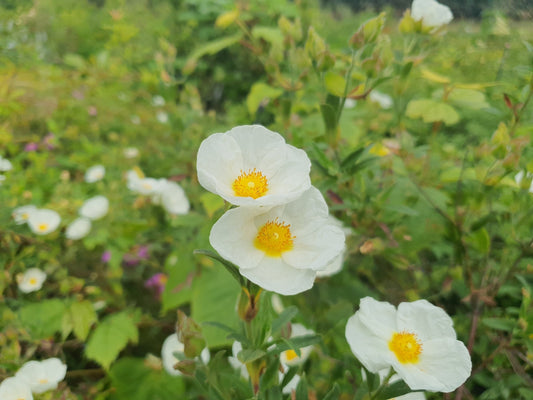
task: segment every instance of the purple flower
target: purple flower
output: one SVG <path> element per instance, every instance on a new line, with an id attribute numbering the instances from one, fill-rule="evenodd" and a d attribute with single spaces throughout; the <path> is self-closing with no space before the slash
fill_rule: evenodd
<path id="1" fill-rule="evenodd" d="M 25 145 L 24 151 L 28 152 L 32 152 L 37 151 L 38 147 L 38 144 L 34 142 L 30 142 Z"/>
<path id="2" fill-rule="evenodd" d="M 155 291 L 155 295 L 157 299 L 160 299 L 161 295 L 163 292 L 168 279 L 167 275 L 163 273 L 157 273 L 151 277 L 147 280 L 145 282 L 144 286 L 147 288 L 152 289 Z"/>
<path id="3" fill-rule="evenodd" d="M 149 250 L 148 246 L 144 245 L 140 246 L 139 247 L 137 253 L 138 258 L 141 259 L 148 259 L 149 257 L 148 248 Z"/>
<path id="4" fill-rule="evenodd" d="M 55 148 L 56 146 L 54 145 L 53 140 L 55 136 L 53 133 L 49 133 L 43 138 L 42 143 L 48 148 L 46 149 L 51 150 Z"/>
<path id="5" fill-rule="evenodd" d="M 106 263 L 110 261 L 111 257 L 111 252 L 108 250 L 107 250 L 102 254 L 101 259 L 101 261 L 104 263 Z"/>

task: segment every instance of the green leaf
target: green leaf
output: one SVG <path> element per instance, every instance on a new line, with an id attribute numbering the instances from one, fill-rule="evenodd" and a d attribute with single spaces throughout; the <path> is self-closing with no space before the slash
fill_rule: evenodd
<path id="1" fill-rule="evenodd" d="M 247 108 L 250 115 L 254 116 L 261 104 L 266 100 L 276 99 L 283 94 L 283 90 L 278 88 L 273 87 L 261 82 L 256 82 L 252 87 L 247 97 L 246 102 Z"/>
<path id="2" fill-rule="evenodd" d="M 112 315 L 104 319 L 96 328 L 89 338 L 86 348 L 86 356 L 102 365 L 107 370 L 111 364 L 117 357 L 121 350 L 125 348 L 129 341 L 135 343 L 138 341 L 138 330 L 131 316 L 124 312 Z"/>
<path id="3" fill-rule="evenodd" d="M 335 176 L 338 172 L 338 170 L 334 163 L 329 159 L 325 153 L 317 144 L 313 142 L 309 153 L 311 159 L 322 169 L 324 173 L 330 176 Z"/>
<path id="4" fill-rule="evenodd" d="M 302 375 L 300 380 L 296 389 L 296 397 L 295 395 L 296 400 L 307 400 L 309 399 L 308 394 L 308 388 L 307 381 L 305 375 Z"/>
<path id="5" fill-rule="evenodd" d="M 515 321 L 507 318 L 483 318 L 482 323 L 488 327 L 497 330 L 499 330 L 511 332 L 513 329 L 515 325 Z"/>
<path id="6" fill-rule="evenodd" d="M 130 358 L 122 358 L 113 365 L 109 372 L 113 389 L 111 392 L 111 400 L 174 400 L 184 398 L 185 387 L 183 379 L 179 377 L 169 375 L 165 370 L 152 368 L 142 359 Z"/>
<path id="7" fill-rule="evenodd" d="M 391 399 L 402 396 L 408 393 L 411 393 L 412 391 L 407 385 L 404 381 L 400 380 L 386 386 L 376 399 L 379 400 L 386 400 Z"/>
<path id="8" fill-rule="evenodd" d="M 298 312 L 298 308 L 294 306 L 290 306 L 290 307 L 285 308 L 279 316 L 272 322 L 272 326 L 271 328 L 272 334 L 275 334 L 291 321 Z"/>
<path id="9" fill-rule="evenodd" d="M 449 101 L 460 108 L 465 107 L 472 109 L 481 109 L 491 107 L 486 101 L 484 93 L 476 90 L 470 89 L 456 88 L 449 94 L 448 99 Z"/>
<path id="10" fill-rule="evenodd" d="M 202 249 L 198 249 L 193 252 L 195 254 L 199 254 L 207 256 L 215 260 L 220 262 L 226 269 L 237 281 L 241 287 L 245 286 L 244 279 L 240 273 L 238 267 L 221 257 L 217 254 L 211 251 Z"/>
<path id="11" fill-rule="evenodd" d="M 221 38 L 204 44 L 195 49 L 190 55 L 183 69 L 183 74 L 189 74 L 193 72 L 196 66 L 198 59 L 206 55 L 210 55 L 215 54 L 232 45 L 236 43 L 241 39 L 243 35 L 242 32 L 234 35 Z"/>
<path id="12" fill-rule="evenodd" d="M 468 238 L 468 242 L 475 246 L 473 247 L 483 254 L 487 254 L 489 252 L 491 243 L 489 234 L 485 228 L 480 228 L 470 234 Z"/>
<path id="13" fill-rule="evenodd" d="M 97 320 L 97 316 L 95 311 L 91 302 L 87 301 L 78 302 L 72 303 L 67 311 L 63 316 L 62 323 L 62 330 L 63 340 L 67 337 L 69 333 L 73 330 L 76 337 L 83 341 L 87 338 L 91 327 Z"/>
<path id="14" fill-rule="evenodd" d="M 86 63 L 84 58 L 78 54 L 72 53 L 68 53 L 64 55 L 63 61 L 67 66 L 72 67 L 76 69 L 83 69 L 86 67 Z"/>
<path id="15" fill-rule="evenodd" d="M 260 349 L 247 349 L 240 351 L 237 356 L 238 359 L 244 364 L 254 361 L 262 357 L 266 354 L 266 352 Z"/>
<path id="16" fill-rule="evenodd" d="M 18 311 L 18 318 L 24 328 L 28 329 L 33 339 L 45 339 L 51 337 L 57 332 L 62 331 L 62 320 L 66 310 L 66 305 L 58 299 L 52 299 L 48 300 L 44 300 L 38 303 L 30 304 L 23 307 Z"/>
<path id="17" fill-rule="evenodd" d="M 459 115 L 453 107 L 445 103 L 430 99 L 422 99 L 418 100 L 411 100 L 407 106 L 406 115 L 411 118 L 415 119 L 419 118 L 423 119 L 423 121 L 428 123 L 441 121 L 448 125 L 453 125 L 459 121 Z"/>
<path id="18" fill-rule="evenodd" d="M 292 349 L 293 350 L 297 350 L 301 348 L 313 345 L 321 341 L 321 337 L 318 335 L 302 335 L 304 336 L 299 336 L 289 339 L 283 339 L 279 341 L 274 348 L 269 351 L 269 352 L 274 354 L 278 354 L 284 351 Z"/>
<path id="19" fill-rule="evenodd" d="M 219 196 L 209 192 L 206 192 L 200 196 L 200 200 L 208 216 L 212 217 L 215 212 L 223 208 L 225 203 L 223 199 Z"/>
<path id="20" fill-rule="evenodd" d="M 255 26 L 252 30 L 252 35 L 254 38 L 258 38 L 262 39 L 275 46 L 282 45 L 284 38 L 282 31 L 278 28 L 271 27 L 267 26 Z"/>
<path id="21" fill-rule="evenodd" d="M 326 395 L 323 399 L 324 400 L 338 400 L 338 399 L 340 395 L 340 391 L 339 387 L 337 383 L 335 383 L 333 387 Z"/>
<path id="22" fill-rule="evenodd" d="M 329 70 L 324 76 L 324 80 L 325 86 L 328 92 L 333 95 L 339 97 L 344 97 L 346 86 L 346 81 L 343 76 Z"/>

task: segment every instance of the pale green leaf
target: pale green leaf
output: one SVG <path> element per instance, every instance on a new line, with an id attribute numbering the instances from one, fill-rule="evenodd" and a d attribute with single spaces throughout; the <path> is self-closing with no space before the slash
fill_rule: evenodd
<path id="1" fill-rule="evenodd" d="M 272 87 L 262 82 L 258 82 L 253 85 L 247 97 L 246 102 L 247 108 L 250 115 L 254 115 L 261 104 L 263 102 L 266 100 L 276 99 L 284 93 L 282 89 Z"/>
<path id="2" fill-rule="evenodd" d="M 330 71 L 325 74 L 324 79 L 325 86 L 328 92 L 333 95 L 339 97 L 344 97 L 346 86 L 346 81 L 343 76 L 331 71 Z"/>
<path id="3" fill-rule="evenodd" d="M 445 103 L 430 99 L 422 99 L 410 101 L 407 107 L 406 115 L 411 118 L 421 118 L 423 121 L 428 123 L 441 121 L 448 125 L 453 125 L 459 121 L 459 115 L 453 107 Z"/>

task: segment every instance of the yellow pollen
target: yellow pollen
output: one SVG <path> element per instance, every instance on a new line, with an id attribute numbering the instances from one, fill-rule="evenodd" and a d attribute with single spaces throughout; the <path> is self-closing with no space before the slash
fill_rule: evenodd
<path id="1" fill-rule="evenodd" d="M 422 352 L 422 345 L 415 333 L 403 332 L 395 332 L 388 344 L 389 349 L 395 354 L 399 362 L 403 364 L 415 364 L 419 362 L 419 357 Z"/>
<path id="2" fill-rule="evenodd" d="M 32 285 L 36 285 L 37 283 L 37 279 L 33 277 L 29 279 L 29 283 Z"/>
<path id="3" fill-rule="evenodd" d="M 40 379 L 39 382 L 40 384 L 44 384 L 48 383 L 48 380 L 46 379 Z"/>
<path id="4" fill-rule="evenodd" d="M 267 178 L 259 171 L 254 168 L 254 169 L 244 173 L 241 169 L 241 175 L 235 179 L 232 185 L 233 190 L 236 196 L 243 197 L 251 197 L 256 199 L 265 195 L 268 190 L 268 185 Z"/>
<path id="5" fill-rule="evenodd" d="M 293 245 L 293 241 L 295 237 L 291 235 L 290 224 L 286 224 L 275 220 L 268 222 L 260 228 L 255 239 L 254 244 L 256 248 L 265 252 L 267 256 L 276 257 L 280 257 L 282 253 L 292 249 Z"/>
<path id="6" fill-rule="evenodd" d="M 148 190 L 152 188 L 152 185 L 149 183 L 145 183 L 141 186 L 143 186 L 143 188 Z"/>
<path id="7" fill-rule="evenodd" d="M 44 231 L 49 228 L 48 227 L 49 225 L 45 223 L 41 223 L 43 224 L 39 224 L 37 228 L 38 228 L 39 231 Z"/>
<path id="8" fill-rule="evenodd" d="M 297 358 L 299 358 L 298 357 L 297 353 L 294 350 L 290 349 L 292 350 L 287 350 L 285 353 L 286 359 L 289 361 L 291 361 Z"/>
<path id="9" fill-rule="evenodd" d="M 21 216 L 21 217 L 23 220 L 27 220 L 29 217 L 28 213 L 23 213 Z"/>

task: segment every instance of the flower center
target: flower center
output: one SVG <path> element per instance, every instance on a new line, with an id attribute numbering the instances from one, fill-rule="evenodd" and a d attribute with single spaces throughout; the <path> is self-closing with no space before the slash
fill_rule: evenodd
<path id="1" fill-rule="evenodd" d="M 33 277 L 29 279 L 29 283 L 32 285 L 36 285 L 37 283 L 37 279 Z"/>
<path id="2" fill-rule="evenodd" d="M 49 225 L 45 223 L 43 223 L 38 225 L 37 229 L 42 232 L 48 229 Z"/>
<path id="3" fill-rule="evenodd" d="M 244 173 L 241 169 L 241 175 L 235 179 L 232 185 L 235 195 L 241 197 L 251 197 L 255 199 L 265 195 L 268 190 L 268 185 L 267 178 L 259 171 L 254 168 L 254 169 Z"/>
<path id="4" fill-rule="evenodd" d="M 388 344 L 389 348 L 396 356 L 399 362 L 403 364 L 415 364 L 419 362 L 419 357 L 422 352 L 422 345 L 415 333 L 404 332 L 395 332 L 390 340 Z"/>
<path id="5" fill-rule="evenodd" d="M 291 235 L 290 224 L 276 221 L 270 221 L 263 225 L 258 232 L 254 242 L 255 247 L 265 252 L 267 256 L 280 257 L 282 253 L 292 249 L 294 236 Z"/>
<path id="6" fill-rule="evenodd" d="M 142 186 L 144 189 L 148 190 L 152 189 L 152 185 L 149 183 L 143 183 Z"/>
<path id="7" fill-rule="evenodd" d="M 286 359 L 289 361 L 291 361 L 297 358 L 299 358 L 298 357 L 297 353 L 294 350 L 290 349 L 292 350 L 287 350 L 285 353 Z"/>
<path id="8" fill-rule="evenodd" d="M 23 213 L 21 216 L 21 217 L 23 220 L 27 220 L 29 217 L 28 213 Z"/>
<path id="9" fill-rule="evenodd" d="M 48 380 L 46 379 L 40 379 L 39 382 L 40 384 L 44 384 L 48 383 Z"/>

